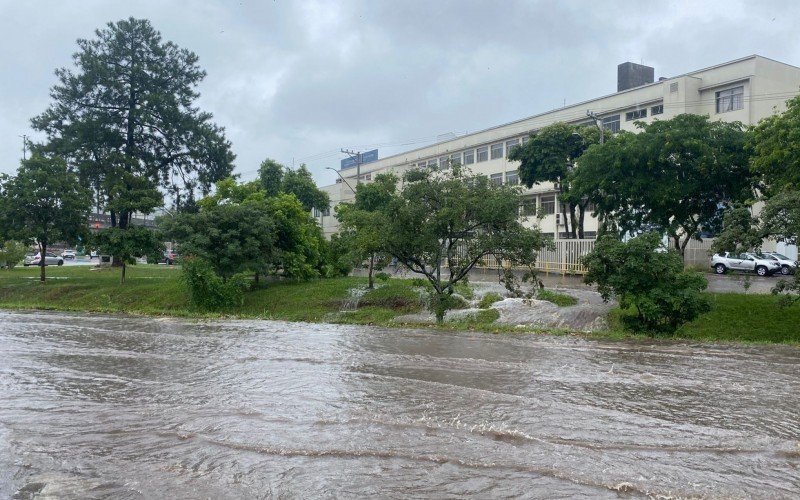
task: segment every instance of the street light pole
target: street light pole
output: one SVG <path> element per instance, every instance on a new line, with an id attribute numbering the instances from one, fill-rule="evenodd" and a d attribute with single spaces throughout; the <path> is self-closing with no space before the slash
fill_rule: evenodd
<path id="1" fill-rule="evenodd" d="M 333 168 L 329 167 L 325 167 L 325 169 L 331 170 L 335 172 L 339 177 L 353 192 L 355 194 L 356 191 L 352 187 L 340 173 L 340 172 Z"/>
<path id="2" fill-rule="evenodd" d="M 342 149 L 341 152 L 347 154 L 352 158 L 356 160 L 357 172 L 356 185 L 360 184 L 360 168 L 362 161 L 362 156 L 360 151 L 356 152 L 344 149 Z"/>

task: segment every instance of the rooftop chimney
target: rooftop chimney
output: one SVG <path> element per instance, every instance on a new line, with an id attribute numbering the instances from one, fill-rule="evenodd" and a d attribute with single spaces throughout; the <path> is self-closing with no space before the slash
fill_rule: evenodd
<path id="1" fill-rule="evenodd" d="M 618 65 L 618 92 L 655 82 L 654 81 L 654 68 L 630 62 L 626 62 Z"/>

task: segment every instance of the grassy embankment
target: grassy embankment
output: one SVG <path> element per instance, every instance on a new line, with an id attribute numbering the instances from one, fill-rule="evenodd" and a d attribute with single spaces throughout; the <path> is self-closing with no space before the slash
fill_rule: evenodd
<path id="1" fill-rule="evenodd" d="M 390 280 L 377 289 L 366 293 L 359 301 L 357 311 L 340 312 L 351 288 L 366 284 L 366 278 L 353 277 L 319 280 L 304 283 L 273 282 L 247 293 L 241 306 L 215 314 L 199 313 L 191 308 L 179 278 L 180 269 L 161 266 L 129 266 L 127 282 L 123 285 L 119 283 L 119 271 L 115 269 L 94 270 L 89 267 L 48 267 L 48 282 L 43 285 L 37 281 L 38 268 L 18 268 L 11 271 L 0 271 L 0 307 L 8 308 L 199 317 L 228 316 L 299 321 L 386 325 L 399 315 L 422 311 L 419 290 L 412 287 L 411 280 Z M 770 295 L 712 294 L 713 310 L 708 314 L 684 326 L 677 332 L 676 337 L 700 341 L 774 342 L 800 343 L 800 304 L 784 309 L 778 307 L 776 298 Z M 492 323 L 498 316 L 495 309 L 486 309 L 473 317 L 448 323 L 438 328 L 449 329 L 467 329 L 494 332 L 521 331 L 515 328 Z M 624 312 L 615 310 L 610 317 L 611 330 L 591 335 L 602 338 L 623 338 L 635 336 L 622 331 L 620 317 Z M 469 290 L 463 287 L 458 292 L 469 296 Z M 553 297 L 554 303 L 564 298 Z"/>

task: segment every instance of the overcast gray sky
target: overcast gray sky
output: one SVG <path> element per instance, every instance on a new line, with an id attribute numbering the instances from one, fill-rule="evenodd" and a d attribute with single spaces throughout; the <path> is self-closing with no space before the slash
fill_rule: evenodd
<path id="1" fill-rule="evenodd" d="M 0 0 L 0 58 L 2 70 L 0 91 L 0 172 L 14 172 L 20 162 L 23 134 L 32 134 L 28 119 L 46 109 L 56 67 L 70 66 L 76 38 L 87 38 L 106 23 L 131 16 L 149 19 L 164 38 L 195 52 L 208 75 L 200 87 L 200 107 L 215 114 L 214 121 L 223 126 L 237 156 L 235 171 L 251 179 L 263 159 L 269 157 L 288 165 L 306 163 L 320 184 L 332 183 L 334 174 L 323 168 L 339 166 L 340 148 L 379 149 L 382 157 L 433 142 L 442 134 L 472 132 L 615 91 L 617 64 L 628 60 L 656 67 L 656 77 L 676 75 L 755 53 L 800 66 L 800 38 L 797 34 L 800 1 L 565 1 L 375 0 L 331 2 L 317 1 L 230 1 Z"/>

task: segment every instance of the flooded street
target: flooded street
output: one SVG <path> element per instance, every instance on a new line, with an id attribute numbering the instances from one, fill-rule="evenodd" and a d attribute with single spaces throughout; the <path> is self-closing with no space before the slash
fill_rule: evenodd
<path id="1" fill-rule="evenodd" d="M 0 498 L 185 498 L 432 497 L 625 498 L 652 497 L 795 498 L 800 494 L 800 348 L 781 346 L 711 346 L 601 342 L 527 335 L 493 335 L 259 321 L 192 322 L 183 320 L 0 311 Z"/>

